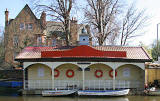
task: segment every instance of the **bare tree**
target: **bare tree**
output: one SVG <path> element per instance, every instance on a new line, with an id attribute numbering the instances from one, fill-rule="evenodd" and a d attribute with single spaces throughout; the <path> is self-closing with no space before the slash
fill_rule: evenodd
<path id="1" fill-rule="evenodd" d="M 113 33 L 112 31 L 112 34 L 108 35 L 107 39 L 107 43 L 110 45 L 116 45 L 118 41 L 119 37 L 119 31 L 120 29 L 117 25 L 117 31 L 116 29 Z"/>
<path id="2" fill-rule="evenodd" d="M 63 28 L 65 35 L 66 45 L 68 46 L 70 43 L 70 37 L 71 39 L 70 32 L 70 15 L 71 11 L 74 1 L 75 0 L 47 0 L 50 2 L 46 4 L 45 3 L 41 4 L 41 1 L 43 0 L 39 0 L 39 2 L 36 2 L 36 9 L 39 11 L 45 11 L 47 14 L 48 15 L 54 19 L 54 20 L 59 21 L 63 23 Z"/>
<path id="3" fill-rule="evenodd" d="M 144 10 L 139 12 L 135 9 L 133 3 L 128 9 L 124 17 L 123 17 L 121 30 L 120 32 L 121 36 L 120 40 L 120 44 L 123 46 L 127 44 L 127 40 L 140 36 L 141 36 L 141 33 L 136 33 L 139 29 L 143 28 L 148 18 L 148 17 L 144 15 L 145 11 Z"/>
<path id="4" fill-rule="evenodd" d="M 116 33 L 119 27 L 117 27 L 116 22 L 116 15 L 118 14 L 119 6 L 119 0 L 87 0 L 87 2 L 89 7 L 86 11 L 85 9 L 85 15 L 87 19 L 87 21 L 91 26 L 92 30 L 94 30 L 94 36 L 96 40 L 97 40 L 99 45 L 103 45 L 109 35 L 114 33 L 116 30 Z"/>

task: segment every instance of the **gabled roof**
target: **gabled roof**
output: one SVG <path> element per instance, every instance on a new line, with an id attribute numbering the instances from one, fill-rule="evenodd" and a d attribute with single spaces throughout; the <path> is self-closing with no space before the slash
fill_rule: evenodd
<path id="1" fill-rule="evenodd" d="M 28 13 L 29 14 L 35 18 L 37 21 L 37 18 L 32 11 L 28 5 L 27 3 L 24 7 L 16 17 L 15 20 L 22 12 L 23 11 L 27 11 Z"/>
<path id="2" fill-rule="evenodd" d="M 9 25 L 10 24 L 20 16 L 23 11 L 27 12 L 27 15 L 29 15 L 38 23 L 39 27 L 43 28 L 43 26 L 41 24 L 40 19 L 37 19 L 37 18 L 34 13 L 33 13 L 31 9 L 28 5 L 27 3 L 24 7 L 15 18 L 16 19 L 12 19 L 9 21 Z"/>
<path id="3" fill-rule="evenodd" d="M 16 60 L 20 61 L 27 60 L 34 60 L 41 59 L 47 60 L 45 59 L 50 59 L 50 61 L 59 58 L 57 59 L 68 58 L 81 58 L 85 59 L 88 58 L 93 59 L 97 58 L 100 59 L 104 59 L 102 60 L 103 62 L 105 58 L 107 60 L 109 59 L 113 60 L 115 59 L 116 61 L 123 60 L 123 61 L 127 60 L 131 61 L 134 60 L 138 61 L 139 60 L 143 60 L 143 62 L 147 62 L 152 61 L 152 58 L 150 58 L 146 51 L 141 47 L 131 47 L 113 46 L 86 46 L 82 45 L 84 46 L 79 46 L 61 47 L 27 47 L 24 49 L 22 51 L 16 58 Z M 89 48 L 86 48 L 87 47 Z M 85 48 L 87 49 L 84 49 Z"/>

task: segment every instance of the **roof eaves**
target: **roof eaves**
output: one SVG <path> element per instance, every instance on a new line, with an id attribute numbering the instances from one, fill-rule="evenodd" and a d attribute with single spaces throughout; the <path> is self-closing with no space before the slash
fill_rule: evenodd
<path id="1" fill-rule="evenodd" d="M 34 58 L 19 59 L 15 59 L 15 61 L 24 62 L 35 62 L 33 61 L 40 62 L 46 62 L 50 61 L 51 63 L 51 61 L 58 62 L 56 61 L 66 62 L 71 61 L 78 62 L 82 61 L 97 62 L 133 62 L 140 63 L 151 62 L 151 60 L 149 59 L 132 59 L 118 58 L 96 58 L 98 57 L 94 58 L 89 58 L 91 57 L 86 58 L 72 57 L 64 57 L 60 58 L 36 58 L 32 59 Z"/>
<path id="2" fill-rule="evenodd" d="M 143 47 L 141 47 L 142 49 L 149 59 L 153 60 L 153 58 L 149 55 L 151 54 L 148 54 L 147 50 Z"/>

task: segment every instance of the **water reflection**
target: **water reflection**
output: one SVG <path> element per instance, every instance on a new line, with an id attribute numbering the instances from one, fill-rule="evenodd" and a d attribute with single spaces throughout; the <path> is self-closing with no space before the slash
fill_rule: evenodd
<path id="1" fill-rule="evenodd" d="M 124 97 L 107 97 L 109 98 L 106 97 L 104 98 L 78 98 L 78 100 L 76 101 L 129 101 L 128 98 Z"/>
<path id="2" fill-rule="evenodd" d="M 11 96 L 0 96 L 0 101 L 160 101 L 160 96 L 135 96 L 119 97 L 102 97 L 98 98 L 94 97 L 95 98 L 88 97 L 90 98 L 84 97 L 86 98 L 82 97 L 49 97 L 33 96 L 21 96 L 17 97 Z"/>
<path id="3" fill-rule="evenodd" d="M 94 98 L 88 97 L 90 98 L 84 97 L 86 98 L 82 97 L 23 97 L 23 101 L 129 101 L 128 98 L 124 97 L 110 97 L 106 98 L 108 97 L 102 98 L 103 97 L 99 98 Z"/>
<path id="4" fill-rule="evenodd" d="M 76 101 L 76 98 L 66 97 L 23 97 L 23 101 Z"/>

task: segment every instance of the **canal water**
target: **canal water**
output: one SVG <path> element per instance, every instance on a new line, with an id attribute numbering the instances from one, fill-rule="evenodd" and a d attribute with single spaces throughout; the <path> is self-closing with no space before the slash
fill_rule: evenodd
<path id="1" fill-rule="evenodd" d="M 8 88 L 0 87 L 0 101 L 160 101 L 160 96 L 133 96 L 117 97 L 73 97 L 75 96 L 71 97 L 50 97 L 34 96 L 19 96 L 17 90 L 19 89 L 15 88 Z"/>
<path id="2" fill-rule="evenodd" d="M 0 96 L 0 101 L 160 101 L 160 96 L 134 96 L 118 97 L 98 97 L 100 98 L 94 97 L 95 98 L 89 97 L 90 98 L 86 97 L 49 97 L 33 96 Z"/>

